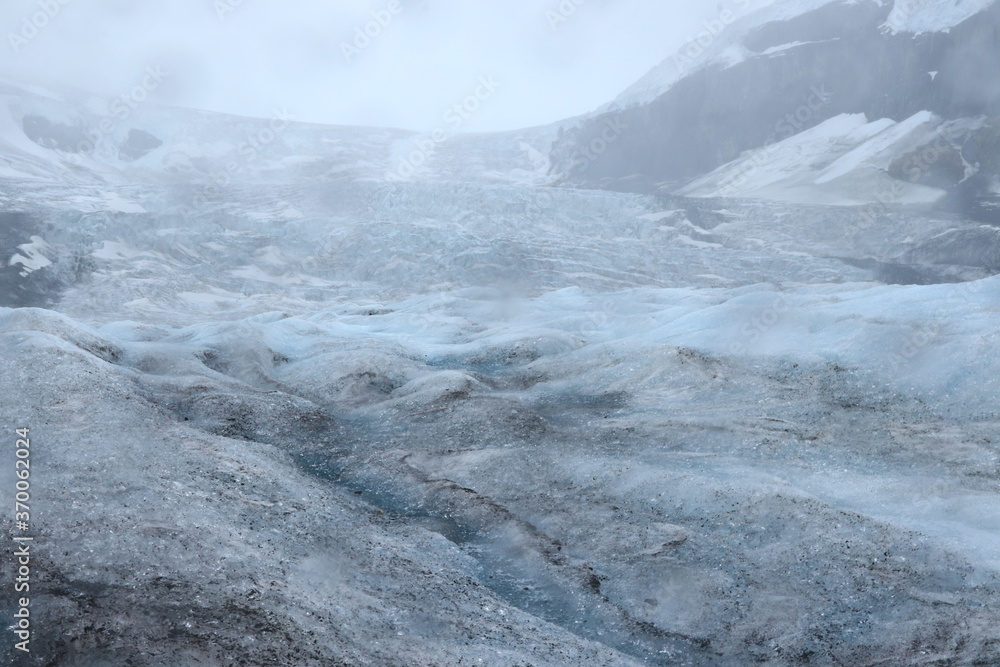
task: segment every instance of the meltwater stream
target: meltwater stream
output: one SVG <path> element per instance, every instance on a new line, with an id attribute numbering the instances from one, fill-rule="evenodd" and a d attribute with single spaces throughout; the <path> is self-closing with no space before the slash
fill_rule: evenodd
<path id="1" fill-rule="evenodd" d="M 669 632 L 635 618 L 602 593 L 601 586 L 606 577 L 551 538 L 494 501 L 451 480 L 429 476 L 410 463 L 411 455 L 397 450 L 389 453 L 393 464 L 387 465 L 384 457 L 350 456 L 339 458 L 313 452 L 295 456 L 300 465 L 310 473 L 369 502 L 378 520 L 386 524 L 416 526 L 442 535 L 475 561 L 474 578 L 513 606 L 563 628 L 583 638 L 606 645 L 651 665 L 693 665 L 693 655 L 710 655 L 710 641 Z M 386 427 L 365 419 L 350 419 L 345 426 L 355 443 L 368 443 L 386 437 Z"/>

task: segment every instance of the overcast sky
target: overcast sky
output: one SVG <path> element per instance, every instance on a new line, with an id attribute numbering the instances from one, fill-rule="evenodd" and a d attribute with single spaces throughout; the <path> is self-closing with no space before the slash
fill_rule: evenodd
<path id="1" fill-rule="evenodd" d="M 147 67 L 159 67 L 167 76 L 152 98 L 164 103 L 255 116 L 270 116 L 274 108 L 284 107 L 298 120 L 336 124 L 391 126 L 423 131 L 439 126 L 448 109 L 476 91 L 488 98 L 461 129 L 471 131 L 504 130 L 541 124 L 587 112 L 610 100 L 704 28 L 704 23 L 729 8 L 745 14 L 745 0 L 319 0 L 3 0 L 0 17 L 4 38 L 0 51 L 0 72 L 22 80 L 57 80 L 113 96 L 124 94 L 140 82 Z M 481 85 L 481 77 L 493 81 L 493 93 Z"/>

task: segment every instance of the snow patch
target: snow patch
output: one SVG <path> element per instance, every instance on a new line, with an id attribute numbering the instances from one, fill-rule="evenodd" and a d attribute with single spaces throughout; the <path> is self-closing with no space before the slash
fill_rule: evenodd
<path id="1" fill-rule="evenodd" d="M 829 40 L 809 41 L 798 41 L 769 48 L 761 52 L 760 55 L 769 56 L 785 52 L 786 51 L 800 46 L 812 44 L 826 43 L 834 41 L 839 41 L 839 38 Z"/>
<path id="2" fill-rule="evenodd" d="M 20 275 L 24 277 L 37 270 L 52 265 L 52 262 L 44 256 L 43 252 L 51 250 L 49 245 L 40 237 L 36 236 L 31 236 L 30 243 L 19 245 L 17 248 L 20 252 L 16 254 L 9 260 L 8 264 L 13 265 L 20 264 L 22 268 Z"/>
<path id="3" fill-rule="evenodd" d="M 996 0 L 895 0 L 892 10 L 883 28 L 894 33 L 907 32 L 916 34 L 945 31 L 993 5 Z"/>
<path id="4" fill-rule="evenodd" d="M 899 123 L 887 118 L 869 122 L 863 114 L 842 114 L 780 142 L 752 151 L 681 188 L 677 194 L 698 197 L 751 197 L 778 201 L 852 206 L 875 202 L 916 203 L 932 203 L 945 195 L 943 190 L 895 180 L 885 172 L 893 159 L 918 146 L 941 127 L 939 119 L 924 110 Z"/>
<path id="5" fill-rule="evenodd" d="M 838 159 L 828 167 L 813 181 L 817 184 L 823 184 L 845 175 L 876 158 L 922 125 L 933 122 L 936 118 L 930 111 L 922 111 L 901 122 L 893 124 L 884 118 L 876 134 L 859 146 Z"/>

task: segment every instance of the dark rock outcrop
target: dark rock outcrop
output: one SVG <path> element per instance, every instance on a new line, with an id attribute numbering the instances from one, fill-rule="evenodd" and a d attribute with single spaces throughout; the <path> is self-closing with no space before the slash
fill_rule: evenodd
<path id="1" fill-rule="evenodd" d="M 55 123 L 42 116 L 30 114 L 23 117 L 22 126 L 25 135 L 32 141 L 45 148 L 54 149 L 72 153 L 87 152 L 92 149 L 94 143 L 84 127 Z"/>
<path id="2" fill-rule="evenodd" d="M 747 33 L 742 45 L 754 55 L 731 67 L 715 65 L 695 71 L 649 103 L 601 114 L 564 133 L 552 146 L 553 171 L 575 185 L 633 191 L 639 182 L 649 189 L 658 184 L 678 184 L 704 174 L 750 150 L 786 138 L 842 113 L 865 113 L 869 119 L 888 118 L 900 121 L 926 109 L 945 119 L 996 115 L 1000 109 L 1000 5 L 995 5 L 947 31 L 925 34 L 893 33 L 882 28 L 893 5 L 867 0 L 855 3 L 835 2 L 788 21 L 767 23 Z M 937 183 L 955 185 L 960 161 L 951 153 L 921 177 Z M 999 173 L 994 152 L 980 161 L 988 174 Z M 767 49 L 792 44 L 798 45 L 765 55 Z M 983 131 L 995 136 L 996 124 Z"/>
<path id="3" fill-rule="evenodd" d="M 148 132 L 142 130 L 130 129 L 127 139 L 122 143 L 119 149 L 119 158 L 126 161 L 132 161 L 140 159 L 163 144 L 161 140 Z"/>

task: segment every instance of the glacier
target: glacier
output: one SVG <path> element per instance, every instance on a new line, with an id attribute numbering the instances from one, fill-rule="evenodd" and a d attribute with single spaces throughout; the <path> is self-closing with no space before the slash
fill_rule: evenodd
<path id="1" fill-rule="evenodd" d="M 966 137 L 986 126 L 982 117 L 945 118 L 926 109 L 900 118 L 838 112 L 781 141 L 755 147 L 685 182 L 647 190 L 573 184 L 552 150 L 579 119 L 515 132 L 447 136 L 412 171 L 399 168 L 425 137 L 403 130 L 310 125 L 285 118 L 251 119 L 146 104 L 103 131 L 110 102 L 91 93 L 0 81 L 0 357 L 4 424 L 32 429 L 36 588 L 32 593 L 38 664 L 230 665 L 935 665 L 1000 665 L 1000 413 L 997 406 L 1000 242 L 998 226 L 927 205 L 945 198 L 946 187 L 899 180 L 891 166 L 937 136 Z M 966 2 L 934 15 L 931 4 L 911 3 L 909 32 L 945 29 L 987 5 Z M 831 3 L 800 0 L 776 4 L 744 22 L 752 27 Z M 619 100 L 625 107 L 649 92 L 640 86 Z M 13 466 L 3 466 L 3 489 L 14 489 Z M 61 139 L 90 136 L 86 149 Z"/>

